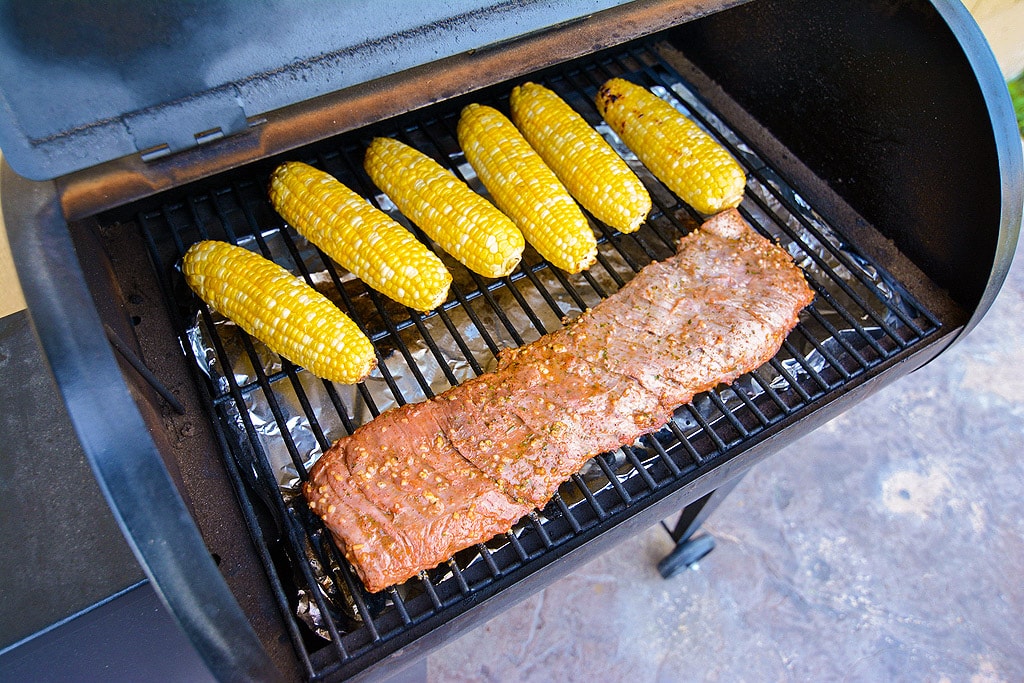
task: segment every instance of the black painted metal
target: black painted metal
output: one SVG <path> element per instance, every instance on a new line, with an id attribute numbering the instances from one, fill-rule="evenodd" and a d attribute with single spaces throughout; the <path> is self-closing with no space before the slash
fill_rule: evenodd
<path id="1" fill-rule="evenodd" d="M 104 326 L 107 337 L 113 347 L 160 396 L 177 414 L 185 414 L 185 409 L 181 404 L 148 367 L 108 325 Z"/>
<path id="2" fill-rule="evenodd" d="M 658 562 L 657 567 L 660 575 L 665 579 L 673 578 L 687 569 L 696 568 L 700 560 L 712 551 L 716 545 L 714 537 L 709 534 L 705 533 L 693 536 L 677 543 L 675 547 L 671 552 Z"/>

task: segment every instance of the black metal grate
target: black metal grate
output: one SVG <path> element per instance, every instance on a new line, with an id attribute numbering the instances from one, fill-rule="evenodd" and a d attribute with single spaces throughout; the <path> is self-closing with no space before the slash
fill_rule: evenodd
<path id="1" fill-rule="evenodd" d="M 234 472 L 246 515 L 308 677 L 315 678 L 354 673 L 579 546 L 812 410 L 815 403 L 841 392 L 852 381 L 908 355 L 941 326 L 894 281 L 841 240 L 761 158 L 707 108 L 652 46 L 640 45 L 536 75 L 597 126 L 601 120 L 592 103 L 597 87 L 610 76 L 625 76 L 664 95 L 719 138 L 747 168 L 749 181 L 741 211 L 750 223 L 788 249 L 804 269 L 817 296 L 777 356 L 764 367 L 728 386 L 701 395 L 660 432 L 595 460 L 568 481 L 545 509 L 525 518 L 511 532 L 467 551 L 417 578 L 376 595 L 367 594 L 314 515 L 278 487 L 283 465 L 303 479 L 311 456 L 393 404 L 422 399 L 485 370 L 503 346 L 524 344 L 554 329 L 562 319 L 608 296 L 651 260 L 665 258 L 700 219 L 635 162 L 655 201 L 655 210 L 641 231 L 625 236 L 594 221 L 600 244 L 599 262 L 588 272 L 572 277 L 550 267 L 529 249 L 521 266 L 509 278 L 483 279 L 445 258 L 456 278 L 448 302 L 426 316 L 394 304 L 351 278 L 285 226 L 267 202 L 265 184 L 274 160 L 193 186 L 140 208 L 137 218 L 178 324 L 185 353 L 209 374 L 200 377 L 230 471 Z M 204 237 L 240 242 L 283 264 L 334 298 L 372 338 L 379 354 L 380 375 L 352 389 L 319 380 L 222 325 L 185 290 L 174 266 L 188 245 Z M 326 170 L 394 214 L 361 171 L 362 153 L 371 134 L 392 134 L 434 157 L 482 191 L 454 141 L 455 122 L 464 100 L 457 100 L 365 130 L 345 134 L 292 155 Z M 475 95 L 506 111 L 507 86 Z M 198 330 L 209 350 L 193 342 Z M 265 411 L 254 418 L 254 404 Z"/>

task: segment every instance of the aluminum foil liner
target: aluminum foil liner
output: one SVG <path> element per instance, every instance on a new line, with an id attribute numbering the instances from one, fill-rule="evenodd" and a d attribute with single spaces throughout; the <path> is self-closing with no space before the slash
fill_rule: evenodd
<path id="1" fill-rule="evenodd" d="M 213 335 L 198 312 L 184 339 L 221 396 L 241 395 L 244 412 L 230 399 L 220 404 L 233 430 L 256 435 L 259 449 L 271 465 L 281 497 L 293 506 L 302 476 L 335 440 L 398 403 L 421 401 L 494 366 L 495 350 L 525 344 L 553 331 L 632 277 L 634 270 L 610 242 L 600 246 L 599 262 L 586 273 L 571 276 L 549 268 L 516 274 L 513 285 L 487 290 L 488 282 L 455 268 L 462 292 L 484 288 L 486 293 L 442 314 L 426 317 L 413 314 L 415 323 L 398 332 L 402 345 L 377 344 L 380 365 L 360 387 L 332 385 L 295 368 L 222 318 L 212 317 Z M 913 321 L 921 314 L 901 296 L 900 291 L 838 236 L 794 191 L 768 172 L 769 185 L 751 176 L 743 209 L 795 258 L 811 280 L 828 283 L 836 274 L 854 294 L 874 308 L 871 313 L 897 331 L 904 323 L 892 312 L 897 309 Z M 769 365 L 676 411 L 672 424 L 653 437 L 668 442 L 697 435 L 706 423 L 714 427 L 730 412 L 765 393 L 766 385 L 783 397 L 792 390 L 790 379 Z M 334 558 L 330 567 L 322 567 L 323 550 L 308 549 L 317 584 L 299 592 L 296 614 L 321 636 L 330 638 L 322 616 L 324 608 L 358 622 L 350 589 L 335 579 L 345 571 Z M 335 276 L 343 286 L 350 274 L 327 272 L 319 252 L 300 238 L 295 242 L 302 268 L 294 262 L 280 232 L 273 230 L 260 236 L 280 264 L 294 271 L 306 271 L 327 296 L 336 297 Z M 733 146 L 748 169 L 764 164 L 681 83 L 653 90 L 685 114 L 695 111 L 711 125 L 709 130 Z M 805 320 L 824 351 L 841 357 L 843 336 L 856 333 L 847 320 L 827 304 L 818 303 L 819 320 Z M 610 485 L 604 470 L 593 459 L 558 492 L 569 509 L 585 499 L 580 483 L 593 494 Z M 783 352 L 777 357 L 783 370 L 799 383 L 826 369 L 826 359 L 818 348 L 805 341 L 796 349 L 804 362 Z M 676 202 L 602 121 L 594 126 L 628 162 L 653 192 L 656 205 L 673 206 Z M 621 481 L 637 475 L 636 468 L 622 449 L 604 456 L 606 464 Z M 670 256 L 675 246 L 643 232 L 637 238 L 659 259 Z M 475 190 L 487 194 L 459 152 L 449 160 Z M 480 560 L 479 551 L 471 547 L 455 557 L 461 568 Z M 385 195 L 375 197 L 384 210 L 409 226 Z M 881 332 L 868 313 L 856 322 L 871 334 Z M 544 520 L 542 511 L 516 525 L 511 533 L 521 533 L 527 525 Z M 643 463 L 656 456 L 641 444 L 636 444 L 635 456 Z M 677 215 L 660 219 L 698 224 L 681 208 Z M 496 549 L 509 541 L 501 536 L 484 545 Z M 395 588 L 404 599 L 416 587 Z M 253 237 L 239 244 L 256 250 Z M 444 568 L 434 571 L 434 579 L 444 579 Z M 355 301 L 368 310 L 379 304 Z M 526 257 L 526 268 L 537 261 Z"/>

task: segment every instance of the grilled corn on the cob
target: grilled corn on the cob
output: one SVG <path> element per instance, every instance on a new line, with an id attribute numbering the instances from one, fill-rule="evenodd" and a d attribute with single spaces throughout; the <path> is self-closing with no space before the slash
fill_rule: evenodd
<path id="1" fill-rule="evenodd" d="M 364 168 L 376 185 L 388 195 L 402 213 L 415 223 L 445 251 L 474 271 L 487 277 L 502 277 L 511 273 L 520 261 L 525 244 L 522 233 L 507 216 L 428 156 L 397 140 L 390 138 L 375 138 L 368 147 L 364 160 Z"/>
<path id="2" fill-rule="evenodd" d="M 570 273 L 577 273 L 595 263 L 597 251 L 596 240 L 584 214 L 553 173 L 509 120 L 493 107 L 471 103 L 463 109 L 457 128 L 459 143 L 468 160 L 491 195 L 496 205 L 512 219 L 530 244 L 545 258 L 558 267 Z"/>
<path id="3" fill-rule="evenodd" d="M 414 235 L 366 200 L 330 175 L 301 162 L 287 162 L 276 168 L 271 177 L 270 196 L 275 209 L 293 227 L 337 262 L 372 287 L 402 304 L 423 312 L 438 307 L 447 297 L 452 277 L 440 259 L 416 239 Z"/>
<path id="4" fill-rule="evenodd" d="M 377 364 L 372 344 L 356 325 L 326 297 L 280 266 L 256 253 L 225 242 L 208 240 L 194 244 L 184 255 L 182 267 L 186 282 L 210 306 L 233 321 L 272 350 L 303 366 L 319 377 L 342 383 L 354 383 L 368 375 Z"/>
<path id="5" fill-rule="evenodd" d="M 651 211 L 652 203 L 649 194 L 637 176 L 599 133 L 553 91 L 541 85 L 529 82 L 512 89 L 510 100 L 512 121 L 574 197 L 599 220 L 624 233 L 636 232 Z"/>
<path id="6" fill-rule="evenodd" d="M 611 127 L 654 175 L 667 185 L 681 199 L 703 214 L 712 214 L 739 204 L 742 199 L 746 181 L 742 167 L 726 150 L 692 121 L 681 114 L 667 102 L 642 87 L 620 78 L 612 78 L 599 89 L 596 99 L 598 110 Z"/>

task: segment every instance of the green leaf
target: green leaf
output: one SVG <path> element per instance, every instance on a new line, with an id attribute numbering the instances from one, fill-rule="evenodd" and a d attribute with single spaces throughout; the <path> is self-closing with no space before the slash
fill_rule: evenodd
<path id="1" fill-rule="evenodd" d="M 1023 73 L 1007 83 L 1008 86 L 1016 116 L 1018 127 L 1022 135 L 1024 135 L 1024 73 Z"/>

